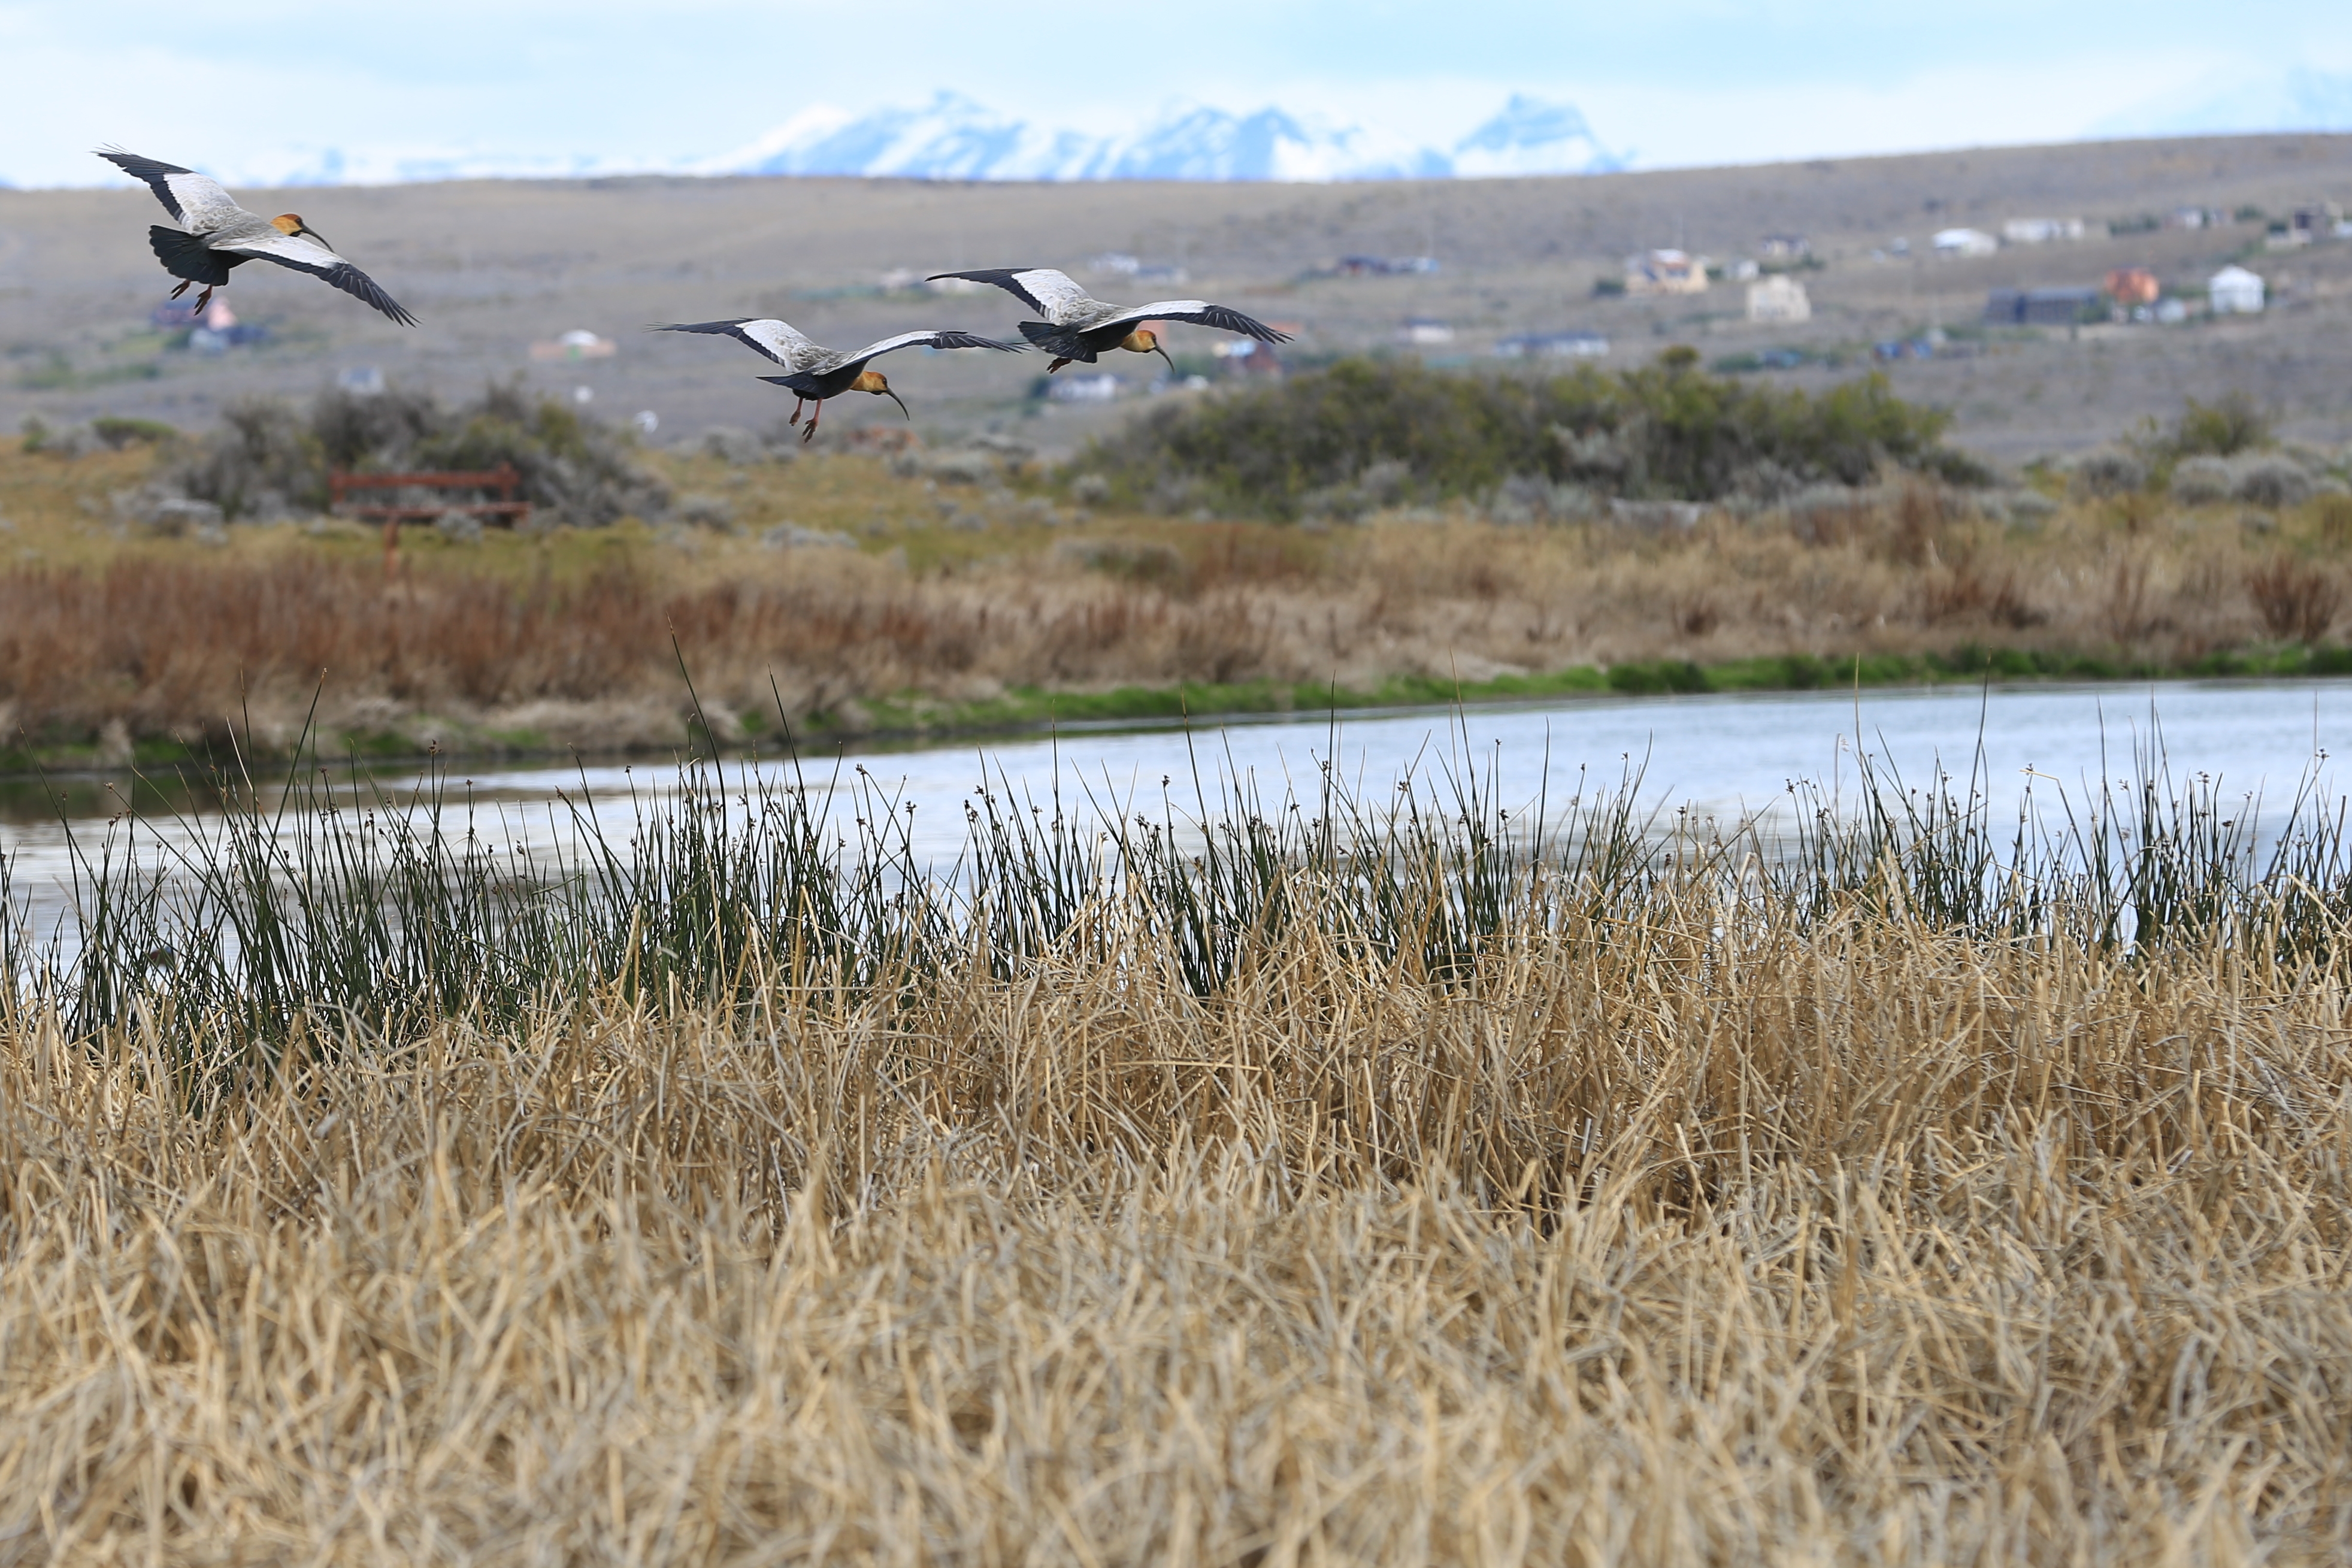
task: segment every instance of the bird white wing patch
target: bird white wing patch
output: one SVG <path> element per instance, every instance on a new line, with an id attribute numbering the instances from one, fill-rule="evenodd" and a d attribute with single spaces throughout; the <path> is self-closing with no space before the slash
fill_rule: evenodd
<path id="1" fill-rule="evenodd" d="M 373 307 L 399 324 L 415 325 L 415 319 L 367 275 L 324 245 L 306 236 L 288 236 L 271 227 L 259 235 L 219 243 L 212 247 L 223 253 L 263 259 L 321 278 L 332 286 Z"/>
<path id="2" fill-rule="evenodd" d="M 894 335 L 877 342 L 845 358 L 845 363 L 862 362 L 903 348 L 919 345 L 933 346 L 939 334 L 931 331 L 910 331 Z"/>
<path id="3" fill-rule="evenodd" d="M 1164 300 L 1121 310 L 1094 324 L 1096 328 L 1155 320 L 1182 321 L 1235 333 L 1266 342 L 1288 342 L 1289 336 L 1234 310 L 1207 301 L 1192 300 Z"/>
<path id="4" fill-rule="evenodd" d="M 192 173 L 168 174 L 163 182 L 172 194 L 172 204 L 191 233 L 201 233 L 216 228 L 247 215 L 219 184 L 205 176 Z"/>
<path id="5" fill-rule="evenodd" d="M 795 371 L 804 368 L 810 361 L 828 352 L 780 319 L 756 319 L 737 323 L 735 335 L 787 369 Z"/>
<path id="6" fill-rule="evenodd" d="M 944 350 L 984 348 L 1013 353 L 1024 352 L 1020 345 L 1002 342 L 960 330 L 947 330 L 905 332 L 879 341 L 853 354 L 842 356 L 839 363 L 843 364 L 861 363 L 885 353 L 910 346 L 923 346 Z"/>
<path id="7" fill-rule="evenodd" d="M 302 270 L 322 272 L 348 262 L 323 244 L 307 236 L 288 236 L 274 228 L 267 228 L 259 235 L 222 240 L 213 247 L 219 250 L 273 261 Z"/>
<path id="8" fill-rule="evenodd" d="M 1094 310 L 1103 309 L 1101 303 L 1091 299 L 1074 280 L 1057 269 L 1038 268 L 1020 271 L 1012 275 L 1051 325 L 1064 326 L 1082 321 Z"/>
<path id="9" fill-rule="evenodd" d="M 215 181 L 185 168 L 125 152 L 119 148 L 100 149 L 98 155 L 146 184 L 167 210 L 191 232 L 201 234 L 222 226 L 239 217 L 248 216 Z"/>
<path id="10" fill-rule="evenodd" d="M 1112 306 L 1089 299 L 1073 279 L 1058 270 L 1045 268 L 988 268 L 931 275 L 932 282 L 950 278 L 969 279 L 1005 289 L 1046 317 L 1048 323 L 1056 326 L 1084 325 L 1112 310 Z"/>

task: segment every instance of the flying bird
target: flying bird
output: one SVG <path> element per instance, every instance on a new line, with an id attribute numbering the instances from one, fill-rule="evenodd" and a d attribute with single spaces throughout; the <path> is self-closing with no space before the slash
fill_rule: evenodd
<path id="1" fill-rule="evenodd" d="M 1140 324 L 1151 321 L 1176 321 L 1202 325 L 1270 343 L 1289 342 L 1288 335 L 1230 308 L 1197 300 L 1159 301 L 1129 309 L 1092 299 L 1067 275 L 1051 268 L 1002 268 L 935 274 L 931 279 L 960 279 L 992 285 L 1011 292 L 1046 319 L 1020 323 L 1020 330 L 1031 343 L 1056 356 L 1047 369 L 1049 374 L 1074 361 L 1094 363 L 1100 353 L 1118 348 L 1142 353 L 1158 353 L 1175 370 L 1156 332 Z"/>
<path id="2" fill-rule="evenodd" d="M 299 215 L 289 213 L 267 220 L 239 206 L 218 183 L 190 170 L 114 149 L 101 149 L 96 153 L 147 184 L 181 226 L 151 226 L 150 245 L 166 270 L 183 280 L 169 297 L 176 299 L 194 283 L 205 286 L 194 305 L 200 313 L 215 289 L 227 285 L 233 268 L 255 258 L 311 274 L 373 307 L 400 324 L 415 326 L 415 318 L 369 277 L 334 251 Z"/>
<path id="3" fill-rule="evenodd" d="M 890 396 L 910 421 L 912 416 L 881 373 L 866 369 L 867 363 L 881 354 L 913 346 L 944 349 L 985 348 L 1017 353 L 1023 348 L 961 331 L 909 331 L 881 340 L 852 354 L 819 345 L 782 321 L 774 319 L 738 319 L 694 323 L 664 323 L 650 330 L 728 335 L 740 341 L 786 369 L 787 374 L 757 378 L 786 388 L 795 395 L 795 407 L 788 424 L 799 424 L 804 402 L 818 405 L 808 416 L 803 441 L 813 438 L 824 402 L 849 391 Z"/>

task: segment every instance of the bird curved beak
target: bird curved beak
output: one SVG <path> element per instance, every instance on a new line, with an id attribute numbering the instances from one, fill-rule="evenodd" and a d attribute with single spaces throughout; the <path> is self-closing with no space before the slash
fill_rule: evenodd
<path id="1" fill-rule="evenodd" d="M 331 249 L 331 243 L 326 240 L 324 237 L 312 227 L 305 224 L 298 232 L 301 235 L 310 237 L 328 248 Z"/>
<path id="2" fill-rule="evenodd" d="M 1169 366 L 1171 379 L 1176 376 L 1176 369 L 1171 357 L 1166 353 L 1163 347 L 1155 339 L 1153 352 L 1159 354 Z"/>
<path id="3" fill-rule="evenodd" d="M 911 423 L 911 414 L 907 409 L 903 402 L 894 391 L 886 387 L 883 391 L 885 395 L 888 395 L 900 408 L 903 416 Z"/>

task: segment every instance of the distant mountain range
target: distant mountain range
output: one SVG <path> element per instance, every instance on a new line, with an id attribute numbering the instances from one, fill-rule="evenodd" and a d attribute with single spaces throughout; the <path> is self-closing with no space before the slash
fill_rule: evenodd
<path id="1" fill-rule="evenodd" d="M 2105 120 L 2092 129 L 2095 136 L 2196 135 L 2236 132 L 2352 132 L 2352 76 L 2330 74 L 2305 67 L 2280 73 L 2250 78 L 2212 79 L 2200 88 L 2154 100 Z"/>
<path id="2" fill-rule="evenodd" d="M 1515 94 L 1499 112 L 1450 147 L 1432 147 L 1270 107 L 1243 116 L 1209 107 L 1180 108 L 1130 134 L 1096 135 L 1012 119 L 956 92 L 942 90 L 919 108 L 884 108 L 860 116 L 824 108 L 808 110 L 749 146 L 698 167 L 698 172 L 974 180 L 1077 181 L 1092 180 L 1318 181 L 1599 173 L 1625 167 L 1625 159 L 1603 146 L 1576 108 Z"/>

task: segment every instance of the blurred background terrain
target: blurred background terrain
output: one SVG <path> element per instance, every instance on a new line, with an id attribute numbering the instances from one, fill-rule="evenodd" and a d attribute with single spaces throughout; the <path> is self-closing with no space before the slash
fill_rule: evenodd
<path id="1" fill-rule="evenodd" d="M 141 416 L 199 429 L 241 396 L 394 384 L 459 398 L 509 378 L 670 442 L 719 426 L 770 427 L 785 411 L 751 353 L 719 342 L 646 334 L 649 322 L 772 313 L 841 348 L 919 324 L 1007 333 L 1023 312 L 1007 295 L 929 292 L 921 274 L 956 266 L 1058 265 L 1108 298 L 1216 297 L 1297 333 L 1279 359 L 1293 370 L 1369 351 L 1465 366 L 1558 354 L 1622 369 L 1683 342 L 1724 371 L 1817 388 L 1878 367 L 1904 396 L 1950 409 L 1954 444 L 2004 465 L 2085 448 L 2198 399 L 2240 391 L 2277 414 L 2282 435 L 2325 444 L 2352 438 L 2352 249 L 2335 229 L 2352 194 L 2352 135 L 2279 134 L 2156 140 L 1554 177 L 1305 184 L 1245 182 L 967 183 L 888 179 L 655 176 L 238 191 L 249 207 L 300 211 L 421 318 L 414 332 L 391 326 L 301 279 L 249 268 L 225 293 L 230 319 L 200 324 L 159 309 L 170 284 L 143 243 L 160 210 L 143 190 L 0 190 L 0 425 Z M 1160 363 L 1122 355 L 1059 399 L 1043 397 L 1042 360 L 964 353 L 893 363 L 889 372 L 934 443 L 995 430 L 1057 457 L 1194 375 L 1213 384 L 1269 368 L 1217 354 L 1218 335 L 1178 327 L 1171 341 L 1184 379 L 1155 392 Z M 1638 258 L 1678 249 L 1714 269 L 1705 292 L 1642 293 Z M 2183 319 L 2113 321 L 2112 275 L 2142 271 Z M 2000 290 L 2074 290 L 2065 319 L 1987 321 L 1989 299 Z M 2209 280 L 2232 264 L 2263 279 L 2260 314 L 2209 316 Z M 1751 320 L 1748 286 L 1782 273 L 1803 289 L 1808 319 Z M 898 419 L 878 400 L 832 410 L 827 425 Z M 1989 254 L 1935 243 L 1958 231 L 1983 237 Z"/>

